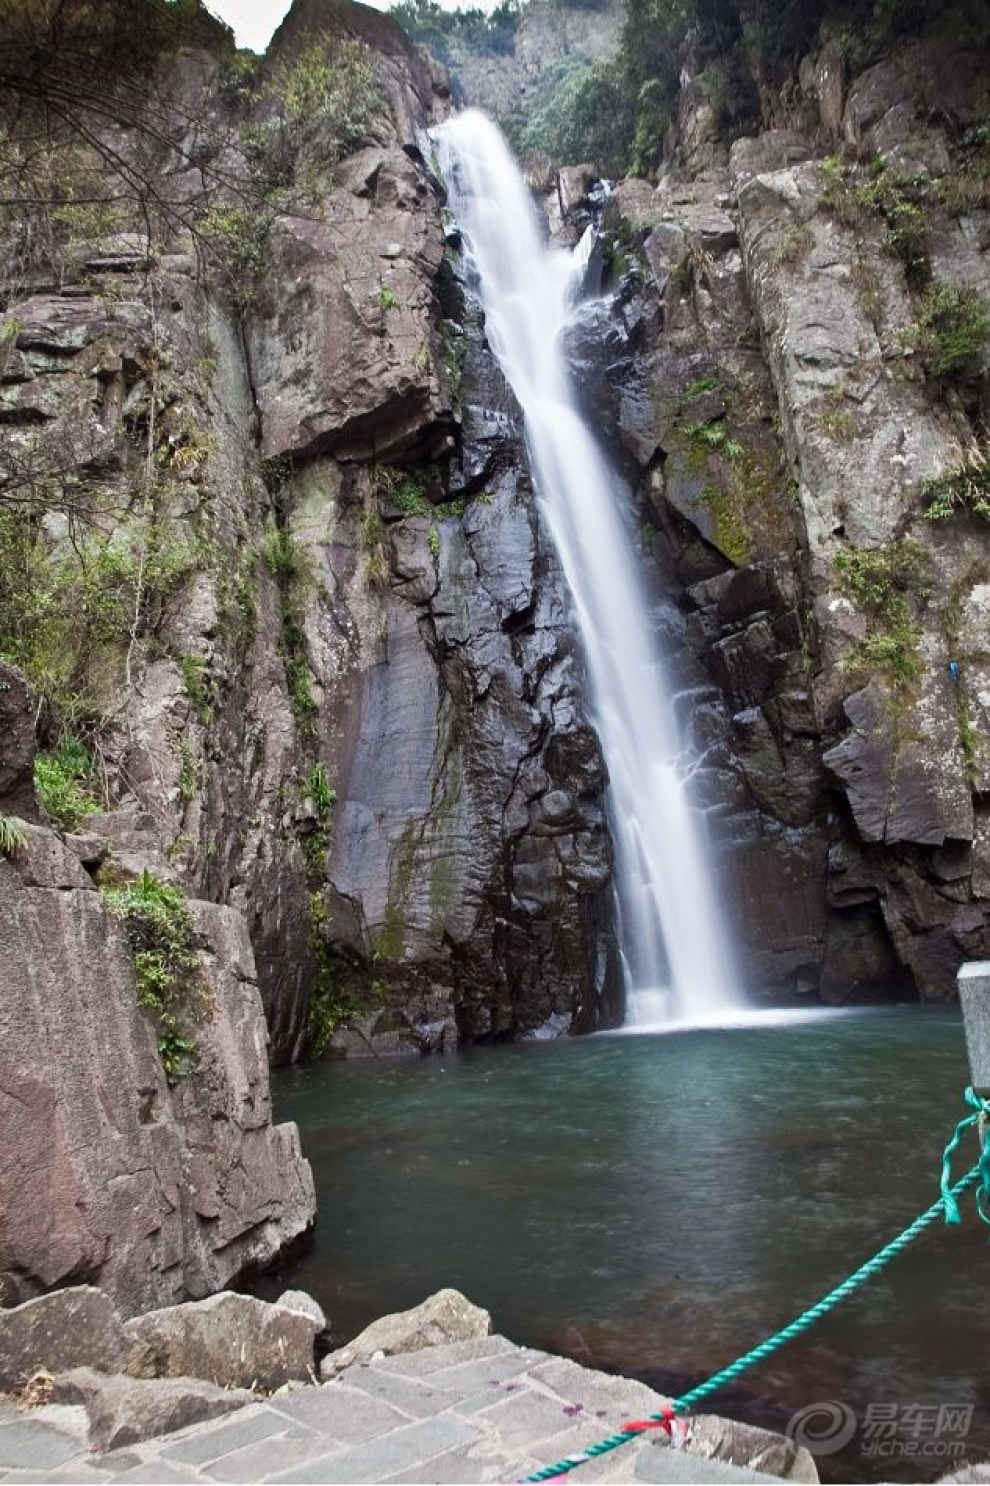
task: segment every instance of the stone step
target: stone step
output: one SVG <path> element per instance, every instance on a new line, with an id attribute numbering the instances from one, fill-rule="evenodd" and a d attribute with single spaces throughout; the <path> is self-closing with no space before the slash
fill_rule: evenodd
<path id="1" fill-rule="evenodd" d="M 297 1385 L 245 1406 L 234 1414 L 100 1455 L 88 1450 L 83 1409 L 45 1406 L 20 1415 L 13 1407 L 0 1408 L 0 1481 L 31 1481 L 383 1483 L 478 1483 L 515 1481 L 617 1431 L 626 1421 L 661 1411 L 664 1400 L 644 1384 L 587 1369 L 573 1362 L 490 1336 L 353 1365 L 322 1386 Z M 812 1457 L 780 1437 L 705 1415 L 695 1421 L 684 1448 L 673 1448 L 661 1431 L 632 1441 L 579 1467 L 573 1475 L 575 1486 L 600 1482 L 763 1482 L 781 1479 L 817 1482 Z M 745 1468 L 747 1458 L 760 1461 L 761 1472 Z"/>

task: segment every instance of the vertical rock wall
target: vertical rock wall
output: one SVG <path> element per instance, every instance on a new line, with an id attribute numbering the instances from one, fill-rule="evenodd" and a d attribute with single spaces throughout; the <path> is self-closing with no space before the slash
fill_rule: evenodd
<path id="1" fill-rule="evenodd" d="M 687 675 L 715 687 L 688 700 L 709 764 L 705 793 L 750 981 L 764 993 L 816 992 L 828 1001 L 909 994 L 937 1000 L 950 996 L 959 962 L 988 952 L 983 802 L 986 759 L 985 540 L 980 519 L 961 511 L 943 524 L 924 519 L 931 480 L 963 465 L 974 444 L 986 385 L 985 351 L 950 380 L 933 377 L 923 338 L 927 284 L 959 286 L 965 295 L 990 300 L 985 207 L 974 190 L 971 132 L 981 115 L 981 83 L 958 36 L 936 30 L 847 85 L 834 46 L 802 65 L 803 94 L 785 127 L 736 143 L 728 163 L 712 132 L 703 88 L 685 90 L 679 129 L 681 167 L 655 189 L 640 181 L 621 182 L 609 207 L 613 242 L 627 276 L 618 300 L 611 367 L 596 392 L 639 483 L 666 587 L 678 591 Z M 921 241 L 922 265 L 905 263 L 905 220 Z"/>
<path id="2" fill-rule="evenodd" d="M 617 1015 L 601 761 L 586 720 L 561 583 L 533 507 L 515 412 L 446 261 L 439 194 L 419 159 L 414 135 L 444 104 L 426 67 L 391 19 L 346 3 L 314 8 L 299 0 L 274 40 L 259 87 L 325 37 L 371 46 L 384 102 L 361 143 L 330 169 L 317 163 L 304 195 L 272 218 L 259 282 L 204 266 L 204 241 L 179 234 L 153 245 L 133 237 L 96 246 L 58 282 L 26 282 L 0 324 L 5 363 L 0 418 L 88 492 L 112 493 L 110 526 L 128 552 L 139 550 L 149 519 L 177 570 L 86 663 L 107 809 L 86 824 L 120 877 L 145 871 L 244 915 L 276 1060 L 336 1041 L 339 1050 L 422 1049 L 468 1040 L 594 1026 Z M 214 58 L 182 57 L 160 86 L 196 136 L 163 143 L 156 167 L 193 220 L 241 232 L 237 210 L 202 184 L 244 170 L 244 138 L 267 140 L 265 102 L 232 105 Z M 52 552 L 73 533 L 51 519 Z"/>

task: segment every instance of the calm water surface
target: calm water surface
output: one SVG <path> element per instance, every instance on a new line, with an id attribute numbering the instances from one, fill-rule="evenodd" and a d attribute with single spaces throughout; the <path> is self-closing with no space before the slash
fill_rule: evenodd
<path id="1" fill-rule="evenodd" d="M 961 1023 L 955 1012 L 906 1008 L 827 1015 L 815 1022 L 665 1035 L 617 1036 L 484 1049 L 439 1059 L 328 1064 L 278 1073 L 274 1085 L 278 1117 L 297 1120 L 316 1175 L 320 1217 L 315 1245 L 288 1276 L 318 1297 L 341 1339 L 384 1312 L 411 1306 L 441 1286 L 452 1285 L 492 1312 L 494 1327 L 514 1339 L 682 1391 L 778 1328 L 845 1276 L 935 1199 L 942 1147 L 959 1115 L 967 1073 Z M 869 1405 L 907 1406 L 974 1405 L 967 1458 L 990 1455 L 990 1251 L 985 1230 L 969 1215 L 962 1229 L 934 1228 L 854 1299 L 711 1402 L 720 1412 L 779 1426 L 796 1410 L 824 1400 L 842 1400 L 863 1419 Z M 820 1470 L 840 1479 L 930 1479 L 946 1468 L 945 1459 L 929 1456 L 867 1458 L 860 1431 L 844 1453 L 819 1457 Z"/>

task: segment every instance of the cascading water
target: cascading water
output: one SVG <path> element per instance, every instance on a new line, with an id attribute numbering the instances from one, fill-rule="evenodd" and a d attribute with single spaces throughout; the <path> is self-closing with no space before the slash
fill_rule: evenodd
<path id="1" fill-rule="evenodd" d="M 523 410 L 535 487 L 569 586 L 586 656 L 596 725 L 608 770 L 622 948 L 627 978 L 627 1025 L 720 1020 L 738 1010 L 740 1004 L 707 870 L 701 821 L 689 802 L 684 780 L 693 764 L 682 740 L 649 630 L 631 543 L 623 523 L 619 484 L 575 406 L 560 345 L 561 333 L 573 319 L 585 258 L 545 248 L 531 196 L 497 127 L 473 109 L 430 132 L 484 310 L 489 343 Z"/>

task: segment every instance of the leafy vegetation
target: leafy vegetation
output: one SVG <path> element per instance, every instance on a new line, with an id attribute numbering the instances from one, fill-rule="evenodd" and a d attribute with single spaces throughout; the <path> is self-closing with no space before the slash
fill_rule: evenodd
<path id="1" fill-rule="evenodd" d="M 405 516 L 426 516 L 431 508 L 430 492 L 433 483 L 429 473 L 405 470 L 392 466 L 382 464 L 372 467 L 372 483 L 375 494 L 379 500 L 396 508 Z"/>
<path id="2" fill-rule="evenodd" d="M 300 787 L 303 802 L 307 804 L 312 812 L 309 824 L 302 837 L 302 845 L 307 871 L 307 878 L 312 888 L 322 886 L 324 875 L 324 864 L 329 842 L 330 814 L 337 795 L 330 784 L 324 765 L 318 761 L 311 768 L 303 780 Z"/>
<path id="3" fill-rule="evenodd" d="M 449 10 L 434 0 L 399 0 L 389 8 L 392 15 L 414 41 L 429 48 L 438 59 L 449 67 L 455 59 L 455 49 L 460 45 L 483 55 L 500 56 L 512 52 L 515 33 L 522 14 L 522 6 L 515 0 L 504 0 L 489 13 L 477 7 Z"/>
<path id="4" fill-rule="evenodd" d="M 220 56 L 234 51 L 233 34 L 197 0 L 58 0 L 8 0 L 0 9 L 0 236 L 4 241 L 8 291 L 24 286 L 42 266 L 61 274 L 65 263 L 115 232 L 134 231 L 149 235 L 189 223 L 188 204 L 161 171 L 161 142 L 192 164 L 185 142 L 197 133 L 188 117 L 179 132 L 167 118 L 163 92 L 148 85 L 153 71 L 187 47 L 204 47 Z M 217 170 L 208 160 L 196 159 L 203 179 L 215 183 Z M 121 150 L 121 131 L 126 131 L 127 147 Z"/>
<path id="5" fill-rule="evenodd" d="M 881 223 L 887 247 L 902 263 L 907 281 L 913 288 L 921 288 L 930 278 L 926 213 L 930 204 L 931 184 L 927 176 L 913 176 L 876 157 L 866 172 L 833 156 L 821 163 L 822 203 L 844 226 L 859 227 L 870 215 Z"/>
<path id="6" fill-rule="evenodd" d="M 526 156 L 545 155 L 558 162 L 590 161 L 604 176 L 622 175 L 627 162 L 635 118 L 634 102 L 623 85 L 622 76 L 612 64 L 564 58 L 549 72 L 528 108 L 507 121 L 507 135 L 517 151 Z"/>
<path id="7" fill-rule="evenodd" d="M 922 663 L 918 648 L 921 632 L 916 612 L 930 597 L 929 558 L 923 547 L 909 538 L 902 538 L 883 548 L 851 550 L 836 556 L 835 563 L 841 590 L 867 617 L 867 635 L 850 656 L 847 663 L 851 668 L 885 675 L 895 692 L 905 694 L 921 675 Z"/>
<path id="8" fill-rule="evenodd" d="M 87 817 L 100 811 L 104 806 L 91 787 L 93 771 L 92 758 L 84 743 L 70 735 L 64 735 L 54 751 L 37 753 L 34 764 L 34 782 L 43 807 L 54 822 L 66 831 L 75 831 Z"/>
<path id="9" fill-rule="evenodd" d="M 316 679 L 309 663 L 309 652 L 304 623 L 306 597 L 314 581 L 309 559 L 286 526 L 268 523 L 259 543 L 258 554 L 261 562 L 278 584 L 281 612 L 281 626 L 279 643 L 292 710 L 300 737 L 305 741 L 315 740 L 318 705 L 314 692 Z"/>
<path id="10" fill-rule="evenodd" d="M 194 925 L 183 893 L 145 871 L 140 878 L 122 887 L 104 887 L 103 894 L 107 909 L 122 922 L 134 966 L 138 1003 L 152 1013 L 158 1033 L 158 1047 L 166 1077 L 171 1085 L 195 1069 L 196 1045 L 193 1027 L 202 993 L 199 982 Z"/>
<path id="11" fill-rule="evenodd" d="M 818 45 L 823 21 L 841 41 L 852 70 L 859 71 L 877 59 L 896 37 L 920 34 L 934 17 L 924 0 L 876 0 L 865 6 L 855 0 L 625 0 L 625 21 L 619 54 L 613 63 L 562 66 L 531 109 L 511 125 L 515 144 L 524 151 L 543 152 L 559 163 L 593 160 L 607 173 L 649 175 L 660 169 L 670 127 L 677 114 L 685 63 L 690 69 L 691 84 L 707 99 L 721 134 L 730 138 L 761 124 L 761 101 L 792 79 L 797 60 Z M 877 208 L 889 210 L 892 245 L 908 255 L 917 224 L 908 198 L 897 199 L 885 188 L 878 190 Z M 978 45 L 988 34 L 982 0 L 962 0 L 960 15 Z M 974 171 L 973 189 L 983 192 Z"/>
<path id="12" fill-rule="evenodd" d="M 965 377 L 975 371 L 986 354 L 990 340 L 990 311 L 979 292 L 936 279 L 925 290 L 919 320 L 919 347 L 927 369 L 932 376 L 944 379 Z"/>
<path id="13" fill-rule="evenodd" d="M 924 515 L 931 521 L 942 521 L 957 512 L 968 512 L 990 522 L 990 459 L 984 446 L 973 445 L 961 463 L 927 480 L 922 487 L 922 494 L 926 504 Z"/>
<path id="14" fill-rule="evenodd" d="M 741 445 L 730 437 L 724 423 L 716 418 L 705 421 L 699 421 L 686 425 L 684 432 L 693 443 L 703 449 L 718 451 L 731 462 L 741 459 L 744 451 Z"/>
<path id="15" fill-rule="evenodd" d="M 27 844 L 27 835 L 23 825 L 18 819 L 0 812 L 0 857 L 8 859 L 12 858 Z"/>
<path id="16" fill-rule="evenodd" d="M 378 60 L 374 51 L 359 39 L 322 36 L 310 38 L 296 55 L 279 61 L 261 95 L 260 121 L 243 126 L 242 135 L 245 151 L 254 171 L 256 184 L 274 212 L 284 205 L 277 192 L 293 187 L 306 199 L 316 199 L 328 167 L 367 140 L 375 117 L 387 110 L 387 98 L 378 73 Z"/>
<path id="17" fill-rule="evenodd" d="M 205 726 L 210 726 L 215 719 L 216 684 L 204 661 L 198 657 L 187 654 L 180 657 L 179 664 L 183 682 L 183 691 L 199 721 Z"/>
<path id="18" fill-rule="evenodd" d="M 6 507 L 0 500 L 0 656 L 24 670 L 43 709 L 47 731 L 53 735 L 87 729 L 103 715 L 104 664 L 120 664 L 131 643 L 158 630 L 169 601 L 201 560 L 200 552 L 173 528 L 149 518 L 118 527 L 111 537 L 70 516 L 74 541 L 57 543 L 40 519 L 45 509 L 43 491 L 37 505 L 28 499 Z"/>

